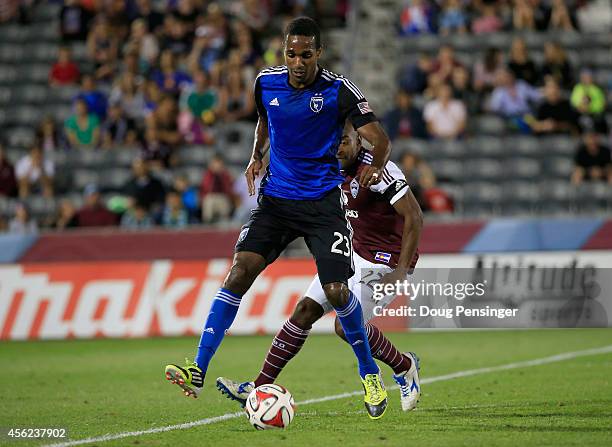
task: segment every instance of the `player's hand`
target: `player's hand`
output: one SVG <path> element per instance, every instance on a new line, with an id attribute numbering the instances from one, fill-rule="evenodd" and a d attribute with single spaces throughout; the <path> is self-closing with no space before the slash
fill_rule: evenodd
<path id="1" fill-rule="evenodd" d="M 368 188 L 373 185 L 379 183 L 382 177 L 382 169 L 370 165 L 365 167 L 362 171 L 360 175 L 359 182 L 360 186 Z"/>
<path id="2" fill-rule="evenodd" d="M 255 186 L 255 179 L 258 177 L 263 164 L 261 160 L 251 159 L 251 160 L 245 171 L 245 175 L 247 183 L 249 195 L 252 196 L 256 193 Z"/>
<path id="3" fill-rule="evenodd" d="M 379 282 L 382 284 L 394 284 L 398 281 L 402 282 L 407 279 L 407 272 L 402 269 L 396 269 L 382 276 Z"/>

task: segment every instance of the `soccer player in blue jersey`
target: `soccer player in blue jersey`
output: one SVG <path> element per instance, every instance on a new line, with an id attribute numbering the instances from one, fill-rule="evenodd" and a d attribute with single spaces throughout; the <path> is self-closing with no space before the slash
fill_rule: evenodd
<path id="1" fill-rule="evenodd" d="M 353 272 L 351 238 L 352 231 L 345 217 L 340 186 L 343 180 L 336 155 L 343 133 L 344 124 L 348 118 L 361 137 L 372 145 L 372 163 L 360 172 L 358 180 L 361 186 L 368 187 L 379 182 L 390 153 L 390 142 L 361 91 L 349 80 L 320 67 L 317 62 L 322 52 L 319 27 L 312 19 L 301 17 L 290 22 L 285 32 L 284 53 L 286 65 L 263 70 L 256 78 L 254 91 L 259 115 L 251 159 L 245 173 L 250 193 L 255 194 L 255 179 L 263 169 L 264 151 L 269 141 L 270 162 L 260 186 L 257 208 L 242 229 L 236 245 L 233 264 L 221 288 L 216 295 L 207 318 L 194 362 L 183 367 L 173 364 L 166 366 L 166 378 L 181 387 L 186 395 L 197 397 L 200 393 L 209 363 L 234 319 L 242 298 L 259 274 L 280 255 L 291 241 L 303 237 L 316 262 L 318 274 L 325 296 L 336 312 L 344 333 L 357 358 L 360 377 L 363 385 L 366 410 L 371 418 L 381 418 L 387 406 L 387 395 L 377 366 L 371 354 L 359 300 L 348 290 L 347 283 Z"/>

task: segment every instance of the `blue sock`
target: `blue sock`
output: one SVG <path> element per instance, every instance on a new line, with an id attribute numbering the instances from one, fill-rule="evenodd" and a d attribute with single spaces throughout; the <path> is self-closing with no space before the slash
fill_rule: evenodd
<path id="1" fill-rule="evenodd" d="M 234 320 L 242 298 L 224 288 L 220 288 L 215 297 L 212 304 L 203 330 L 195 359 L 195 363 L 206 373 L 209 363 L 223 339 L 226 331 L 230 327 Z"/>
<path id="2" fill-rule="evenodd" d="M 336 312 L 345 334 L 346 338 L 351 346 L 358 360 L 359 369 L 359 373 L 362 378 L 367 374 L 377 374 L 379 369 L 371 354 L 366 331 L 364 325 L 361 305 L 359 301 L 350 291 L 349 300 L 347 304 L 341 308 L 335 308 Z"/>

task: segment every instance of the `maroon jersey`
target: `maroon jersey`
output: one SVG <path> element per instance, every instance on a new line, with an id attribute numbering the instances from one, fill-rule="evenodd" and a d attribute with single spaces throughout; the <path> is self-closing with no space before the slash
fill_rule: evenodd
<path id="1" fill-rule="evenodd" d="M 345 199 L 346 216 L 353 229 L 353 250 L 361 257 L 373 263 L 386 264 L 393 268 L 397 266 L 401 249 L 404 219 L 392 206 L 410 190 L 402 171 L 391 161 L 387 162 L 380 182 L 368 188 L 361 187 L 357 179 L 362 170 L 372 162 L 372 155 L 369 151 L 362 149 L 355 164 L 349 169 L 344 171 L 345 179 L 342 188 Z M 415 267 L 419 255 L 417 250 L 411 263 L 411 268 Z"/>

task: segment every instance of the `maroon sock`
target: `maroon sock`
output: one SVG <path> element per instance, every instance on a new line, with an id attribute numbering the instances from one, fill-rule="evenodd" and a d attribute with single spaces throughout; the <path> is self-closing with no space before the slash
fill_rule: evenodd
<path id="1" fill-rule="evenodd" d="M 411 363 L 410 359 L 403 355 L 384 335 L 377 327 L 367 322 L 365 326 L 372 355 L 376 359 L 380 360 L 391 368 L 397 374 L 407 371 L 411 367 Z"/>
<path id="2" fill-rule="evenodd" d="M 288 319 L 275 337 L 269 350 L 261 370 L 255 382 L 255 387 L 265 384 L 273 383 L 288 362 L 299 352 L 305 341 L 310 331 L 299 328 L 291 319 Z"/>

